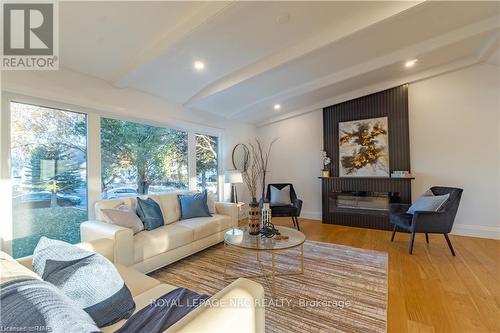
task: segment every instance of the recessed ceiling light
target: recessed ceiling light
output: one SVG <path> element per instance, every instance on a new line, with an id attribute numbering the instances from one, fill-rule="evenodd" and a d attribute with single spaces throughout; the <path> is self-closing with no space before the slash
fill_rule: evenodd
<path id="1" fill-rule="evenodd" d="M 279 104 L 275 104 L 274 106 L 274 110 L 280 110 L 281 109 L 281 105 Z"/>
<path id="2" fill-rule="evenodd" d="M 412 67 L 417 63 L 418 59 L 413 59 L 405 62 L 405 67 L 410 68 L 408 67 Z"/>
<path id="3" fill-rule="evenodd" d="M 195 61 L 194 64 L 194 68 L 199 71 L 203 70 L 205 66 L 203 62 L 201 61 Z"/>
<path id="4" fill-rule="evenodd" d="M 286 13 L 285 13 L 278 15 L 276 18 L 276 23 L 279 24 L 287 24 L 290 20 L 290 14 Z"/>

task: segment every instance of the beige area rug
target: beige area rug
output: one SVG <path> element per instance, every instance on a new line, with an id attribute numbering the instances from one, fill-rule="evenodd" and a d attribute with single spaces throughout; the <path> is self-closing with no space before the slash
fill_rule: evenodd
<path id="1" fill-rule="evenodd" d="M 277 276 L 276 281 L 276 297 L 271 303 L 270 292 L 264 278 L 251 278 L 265 287 L 268 306 L 266 308 L 266 332 L 385 332 L 387 312 L 387 272 L 388 260 L 386 253 L 326 243 L 306 241 L 304 245 L 304 274 L 287 276 Z M 150 275 L 166 283 L 188 288 L 197 292 L 212 295 L 226 286 L 232 281 L 223 279 L 224 255 L 223 244 L 219 244 L 152 273 Z M 231 249 L 226 257 L 228 261 L 228 274 L 242 275 L 259 274 L 260 270 L 254 252 Z M 277 272 L 294 271 L 299 269 L 300 247 L 282 252 L 276 257 Z M 265 268 L 270 268 L 270 254 L 261 256 Z"/>

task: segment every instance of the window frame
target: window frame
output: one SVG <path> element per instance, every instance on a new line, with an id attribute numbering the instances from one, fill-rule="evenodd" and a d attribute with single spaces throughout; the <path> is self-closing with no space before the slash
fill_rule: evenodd
<path id="1" fill-rule="evenodd" d="M 193 135 L 193 139 L 196 144 L 196 135 L 207 135 L 212 136 L 217 138 L 217 160 L 216 158 L 217 164 L 217 192 L 218 200 L 221 201 L 224 196 L 223 189 L 224 191 L 224 179 L 222 178 L 223 174 L 222 161 L 221 157 L 222 155 L 222 144 L 221 137 L 216 135 L 212 135 L 212 134 L 201 131 L 194 131 Z M 194 189 L 197 190 L 197 171 L 195 170 L 195 185 Z M 196 170 L 196 150 L 194 147 L 194 160 L 195 168 Z"/>
<path id="2" fill-rule="evenodd" d="M 195 137 L 196 133 L 209 135 L 218 137 L 218 186 L 219 200 L 224 199 L 223 165 L 222 154 L 224 150 L 224 129 L 179 119 L 174 120 L 182 125 L 173 123 L 173 120 L 161 121 L 124 114 L 120 114 L 116 111 L 110 111 L 101 106 L 97 109 L 77 104 L 62 102 L 50 99 L 26 95 L 8 91 L 2 91 L 0 122 L 0 210 L 8 223 L 3 223 L 0 227 L 0 249 L 10 251 L 11 247 L 9 245 L 12 239 L 12 210 L 11 145 L 10 135 L 11 117 L 10 102 L 29 104 L 87 115 L 87 213 L 89 220 L 95 218 L 94 206 L 95 202 L 101 200 L 101 168 L 100 123 L 101 117 L 133 122 L 141 124 L 185 131 L 188 135 L 188 181 L 190 191 L 196 190 L 196 160 Z"/>

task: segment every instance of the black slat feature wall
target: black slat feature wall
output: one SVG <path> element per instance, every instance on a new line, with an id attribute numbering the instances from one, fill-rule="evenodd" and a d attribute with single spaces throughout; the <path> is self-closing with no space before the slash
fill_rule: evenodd
<path id="1" fill-rule="evenodd" d="M 339 158 L 338 154 L 339 122 L 358 120 L 388 116 L 389 144 L 389 155 L 390 171 L 399 170 L 410 170 L 410 153 L 408 107 L 408 85 L 404 85 L 327 107 L 323 109 L 324 143 L 324 149 L 332 159 L 329 178 L 322 178 L 322 201 L 323 223 L 346 225 L 390 230 L 387 215 L 375 215 L 365 214 L 330 212 L 330 196 L 333 191 L 361 191 L 398 192 L 401 198 L 401 202 L 411 203 L 411 180 L 407 179 L 339 177 Z"/>

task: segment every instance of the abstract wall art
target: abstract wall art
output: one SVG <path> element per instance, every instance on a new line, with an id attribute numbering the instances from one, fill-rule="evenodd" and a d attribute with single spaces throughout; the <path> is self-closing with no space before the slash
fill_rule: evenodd
<path id="1" fill-rule="evenodd" d="M 388 121 L 388 117 L 381 117 L 375 118 L 344 122 L 339 122 L 339 177 L 390 177 L 389 162 Z"/>

